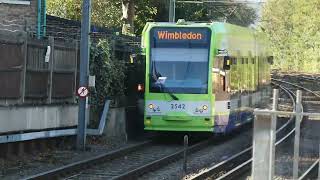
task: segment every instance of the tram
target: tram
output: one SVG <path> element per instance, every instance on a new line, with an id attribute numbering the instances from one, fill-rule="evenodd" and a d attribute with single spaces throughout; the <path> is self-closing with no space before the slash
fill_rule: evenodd
<path id="1" fill-rule="evenodd" d="M 144 28 L 142 35 L 142 47 L 145 57 L 146 69 L 144 98 L 144 129 L 148 131 L 158 131 L 227 133 L 244 124 L 253 120 L 253 109 L 268 104 L 270 92 L 270 65 L 272 61 L 271 53 L 268 49 L 268 43 L 263 34 L 251 29 L 221 22 L 201 23 L 188 22 L 180 20 L 176 23 L 170 23 L 148 22 Z"/>

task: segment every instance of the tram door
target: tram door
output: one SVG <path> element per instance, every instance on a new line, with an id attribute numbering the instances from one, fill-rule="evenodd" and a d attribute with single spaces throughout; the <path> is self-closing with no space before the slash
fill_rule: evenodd
<path id="1" fill-rule="evenodd" d="M 229 77 L 230 61 L 227 56 L 217 56 L 214 62 L 214 65 L 212 71 L 212 82 L 213 92 L 215 95 L 215 100 L 218 101 L 223 101 L 230 100 L 230 95 L 228 91 L 230 90 Z"/>

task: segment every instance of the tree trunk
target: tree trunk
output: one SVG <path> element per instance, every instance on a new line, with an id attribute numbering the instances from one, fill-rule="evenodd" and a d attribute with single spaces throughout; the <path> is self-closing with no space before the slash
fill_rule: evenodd
<path id="1" fill-rule="evenodd" d="M 124 21 L 123 28 L 123 32 L 132 33 L 134 33 L 134 19 L 135 13 L 134 0 L 123 0 L 122 3 L 122 20 Z"/>

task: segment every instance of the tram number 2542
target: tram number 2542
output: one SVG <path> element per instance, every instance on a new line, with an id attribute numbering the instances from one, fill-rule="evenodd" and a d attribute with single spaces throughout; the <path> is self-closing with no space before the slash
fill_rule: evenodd
<path id="1" fill-rule="evenodd" d="M 171 109 L 174 110 L 181 109 L 182 110 L 183 109 L 184 111 L 185 107 L 185 104 L 171 104 Z"/>

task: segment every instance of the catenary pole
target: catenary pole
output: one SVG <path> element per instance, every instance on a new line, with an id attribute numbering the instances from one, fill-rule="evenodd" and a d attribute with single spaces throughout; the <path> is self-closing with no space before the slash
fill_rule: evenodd
<path id="1" fill-rule="evenodd" d="M 83 0 L 82 16 L 81 29 L 81 34 L 80 55 L 80 68 L 79 87 L 87 87 L 88 85 L 89 67 L 89 42 L 90 24 L 91 4 L 91 0 Z M 79 103 L 78 123 L 77 140 L 77 149 L 80 150 L 85 150 L 86 140 L 86 121 L 87 113 L 86 109 L 88 108 L 87 101 L 87 97 L 85 98 L 80 98 Z"/>
<path id="2" fill-rule="evenodd" d="M 177 0 L 170 0 L 169 7 L 169 22 L 175 22 L 175 1 Z"/>

